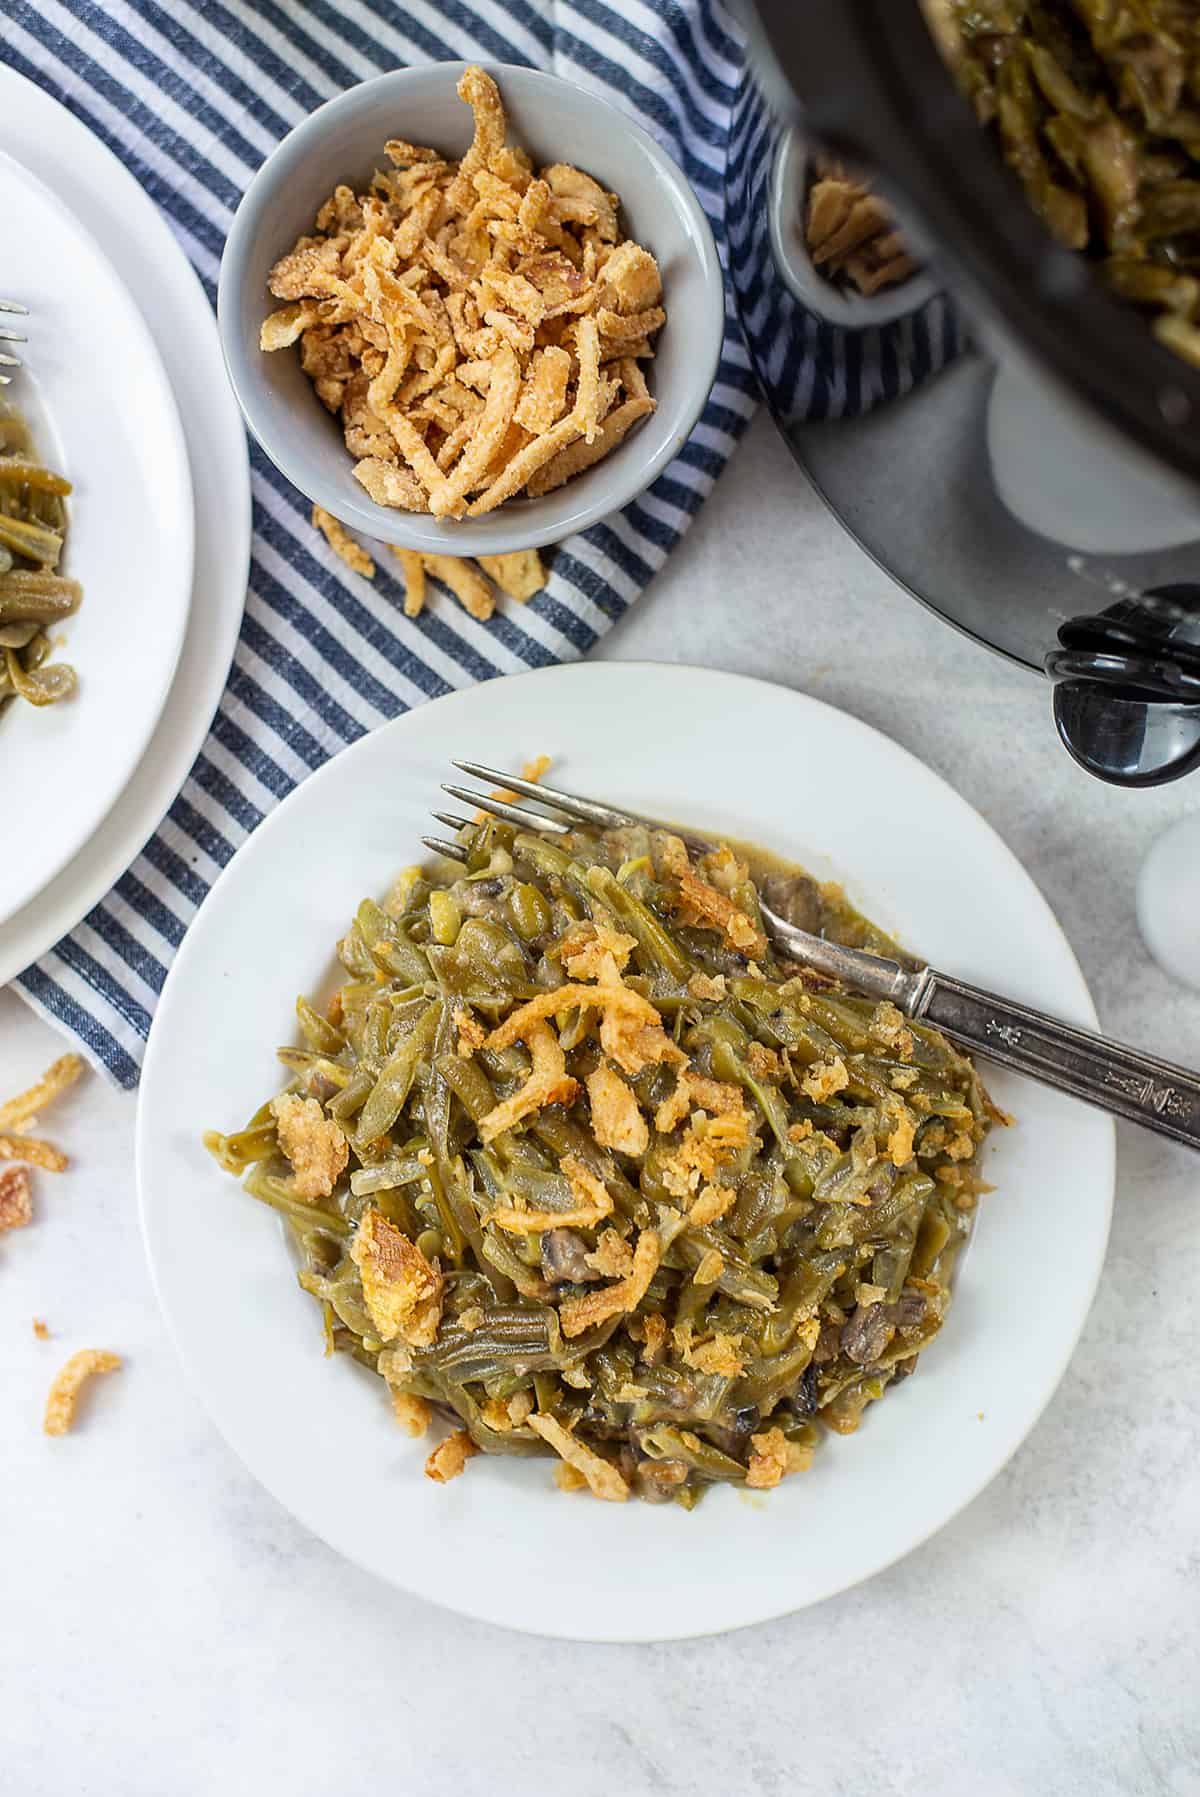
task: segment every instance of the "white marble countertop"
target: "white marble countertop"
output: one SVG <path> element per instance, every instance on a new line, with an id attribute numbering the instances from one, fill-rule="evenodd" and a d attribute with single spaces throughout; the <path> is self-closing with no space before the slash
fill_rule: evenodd
<path id="1" fill-rule="evenodd" d="M 325 1793 L 348 1783 L 446 1797 L 505 1797 L 511 1791 L 642 1796 L 712 1790 L 1004 1797 L 1200 1792 L 1200 1383 L 1194 1294 L 1200 1281 L 1200 1162 L 1134 1129 L 1121 1129 L 1117 1214 L 1106 1270 L 1082 1343 L 1054 1402 L 1006 1472 L 936 1539 L 870 1583 L 804 1614 L 717 1640 L 643 1648 L 564 1647 L 466 1622 L 385 1588 L 311 1539 L 242 1471 L 184 1384 L 149 1287 L 137 1230 L 132 1155 L 134 1101 L 90 1077 L 55 1129 L 76 1160 L 67 1179 L 38 1178 L 36 1226 L 0 1239 L 0 1792 L 13 1797 L 187 1797 Z M 697 661 L 789 682 L 877 724 L 944 774 L 989 818 L 1038 880 L 1074 942 L 1107 1029 L 1177 1058 L 1200 1063 L 1200 997 L 1176 990 L 1148 959 L 1135 930 L 1133 892 L 1138 861 L 1160 828 L 1197 802 L 1196 782 L 1141 795 L 1106 790 L 1074 767 L 1055 741 L 1045 687 L 958 637 L 894 589 L 823 513 L 761 418 L 691 536 L 639 606 L 605 641 L 605 657 Z M 58 1442 L 39 1430 L 44 1391 L 61 1358 L 83 1344 L 119 1348 L 127 1367 L 95 1394 L 89 1426 Z M 0 993 L 0 1095 L 35 1077 L 61 1045 L 10 993 Z M 32 1316 L 46 1318 L 53 1340 L 34 1340 Z"/>

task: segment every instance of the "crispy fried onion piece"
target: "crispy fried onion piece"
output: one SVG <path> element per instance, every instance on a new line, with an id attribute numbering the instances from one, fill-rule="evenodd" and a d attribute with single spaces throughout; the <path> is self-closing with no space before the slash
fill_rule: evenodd
<path id="1" fill-rule="evenodd" d="M 655 1115 L 655 1129 L 664 1135 L 672 1132 L 695 1107 L 716 1116 L 744 1110 L 744 1099 L 740 1088 L 732 1083 L 720 1082 L 685 1068 L 678 1073 L 674 1091 L 658 1105 Z"/>
<path id="2" fill-rule="evenodd" d="M 397 1390 L 392 1390 L 391 1394 L 393 1410 L 397 1423 L 410 1438 L 419 1438 L 427 1432 L 432 1416 L 432 1410 L 427 1401 L 417 1396 Z"/>
<path id="3" fill-rule="evenodd" d="M 616 1228 L 610 1227 L 600 1232 L 595 1250 L 585 1254 L 584 1258 L 589 1268 L 607 1278 L 624 1278 L 633 1272 L 634 1261 L 633 1248 L 619 1233 Z"/>
<path id="4" fill-rule="evenodd" d="M 574 1337 L 612 1317 L 632 1312 L 644 1296 L 660 1263 L 661 1247 L 659 1235 L 654 1229 L 640 1232 L 634 1251 L 633 1266 L 629 1274 L 616 1284 L 563 1300 L 559 1314 L 564 1336 Z"/>
<path id="5" fill-rule="evenodd" d="M 118 1370 L 122 1364 L 119 1355 L 106 1351 L 87 1349 L 75 1353 L 59 1371 L 50 1388 L 45 1411 L 44 1430 L 47 1435 L 58 1436 L 66 1434 L 73 1426 L 77 1402 L 83 1388 L 92 1375 Z"/>
<path id="6" fill-rule="evenodd" d="M 715 928 L 723 934 L 730 947 L 752 958 L 765 953 L 766 939 L 751 918 L 735 904 L 730 896 L 709 884 L 689 868 L 679 874 L 679 901 L 677 909 L 683 922 L 700 927 Z"/>
<path id="7" fill-rule="evenodd" d="M 329 1197 L 348 1161 L 349 1149 L 344 1135 L 335 1121 L 326 1117 L 318 1100 L 291 1094 L 282 1094 L 272 1101 L 280 1148 L 293 1167 L 292 1189 L 297 1197 L 307 1200 Z"/>
<path id="8" fill-rule="evenodd" d="M 35 1119 L 40 1112 L 76 1082 L 83 1070 L 84 1062 L 78 1054 L 68 1053 L 55 1060 L 40 1079 L 31 1087 L 0 1106 L 0 1131 L 18 1130 Z"/>
<path id="9" fill-rule="evenodd" d="M 314 505 L 312 511 L 312 523 L 322 532 L 330 546 L 345 564 L 353 571 L 367 578 L 374 578 L 375 564 L 368 552 L 352 537 L 339 520 L 318 505 Z"/>
<path id="10" fill-rule="evenodd" d="M 660 1176 L 667 1190 L 685 1203 L 697 1192 L 702 1182 L 711 1182 L 719 1168 L 733 1159 L 749 1142 L 749 1115 L 744 1107 L 707 1117 L 695 1112 L 678 1148 L 661 1163 Z"/>
<path id="11" fill-rule="evenodd" d="M 68 1157 L 50 1144 L 38 1138 L 19 1135 L 0 1135 L 0 1160 L 23 1161 L 48 1171 L 63 1172 L 69 1165 Z"/>
<path id="12" fill-rule="evenodd" d="M 502 1206 L 493 1211 L 486 1220 L 509 1233 L 530 1234 L 563 1227 L 589 1228 L 594 1226 L 613 1212 L 613 1200 L 602 1182 L 575 1156 L 565 1154 L 560 1161 L 560 1167 L 578 1201 L 574 1208 L 562 1211 L 524 1209 Z"/>
<path id="13" fill-rule="evenodd" d="M 418 617 L 424 609 L 427 590 L 426 568 L 423 556 L 417 552 L 395 547 L 394 551 L 400 563 L 405 587 L 404 612 L 407 617 Z"/>
<path id="14" fill-rule="evenodd" d="M 785 1475 L 809 1468 L 813 1457 L 812 1448 L 788 1441 L 778 1426 L 750 1437 L 752 1450 L 746 1482 L 751 1489 L 769 1489 L 779 1484 Z"/>
<path id="15" fill-rule="evenodd" d="M 906 1165 L 914 1158 L 916 1133 L 920 1119 L 901 1101 L 897 1099 L 884 1103 L 884 1114 L 892 1127 L 887 1137 L 886 1146 L 888 1157 L 898 1169 Z"/>
<path id="16" fill-rule="evenodd" d="M 28 1170 L 25 1166 L 9 1166 L 0 1173 L 0 1232 L 26 1226 L 32 1221 L 32 1188 Z"/>
<path id="17" fill-rule="evenodd" d="M 531 1072 L 525 1084 L 481 1119 L 477 1127 L 481 1140 L 487 1144 L 534 1112 L 550 1104 L 571 1104 L 578 1092 L 578 1084 L 566 1071 L 565 1055 L 553 1030 L 544 1018 L 559 1006 L 541 1005 L 541 999 L 530 1002 L 487 1038 L 486 1047 L 507 1046 L 519 1038 L 524 1039 L 531 1055 Z M 517 1030 L 510 1027 L 520 1019 L 523 1012 L 534 1012 Z M 543 995 L 553 1001 L 558 993 Z"/>
<path id="18" fill-rule="evenodd" d="M 574 980 L 593 979 L 602 985 L 616 986 L 633 950 L 637 945 L 636 939 L 615 929 L 603 921 L 586 921 L 573 926 L 563 940 L 561 953 L 564 969 Z"/>
<path id="19" fill-rule="evenodd" d="M 536 548 L 495 555 L 481 555 L 477 559 L 484 570 L 505 594 L 520 602 L 526 602 L 547 585 L 544 565 Z"/>
<path id="20" fill-rule="evenodd" d="M 427 1458 L 424 1470 L 427 1477 L 439 1483 L 445 1483 L 461 1474 L 468 1459 L 478 1454 L 479 1450 L 464 1429 L 451 1435 L 438 1445 Z"/>
<path id="21" fill-rule="evenodd" d="M 707 1185 L 697 1196 L 688 1210 L 689 1223 L 697 1227 L 704 1227 L 718 1220 L 733 1206 L 737 1195 L 733 1188 L 717 1184 Z"/>
<path id="22" fill-rule="evenodd" d="M 417 477 L 409 467 L 395 465 L 375 456 L 360 459 L 351 472 L 376 503 L 414 512 L 427 510 L 425 491 Z"/>
<path id="23" fill-rule="evenodd" d="M 649 1130 L 632 1089 L 616 1071 L 606 1065 L 600 1065 L 585 1081 L 591 1110 L 593 1136 L 599 1146 L 635 1156 L 645 1153 L 649 1143 Z"/>
<path id="24" fill-rule="evenodd" d="M 813 1064 L 801 1080 L 801 1091 L 817 1103 L 825 1103 L 849 1085 L 849 1074 L 844 1062 L 839 1055 L 829 1061 L 820 1061 Z"/>
<path id="25" fill-rule="evenodd" d="M 552 1416 L 538 1413 L 529 1416 L 528 1425 L 560 1456 L 561 1460 L 581 1476 L 595 1496 L 606 1501 L 623 1502 L 629 1498 L 629 1487 L 617 1468 L 577 1438 Z"/>
<path id="26" fill-rule="evenodd" d="M 469 1007 L 458 1007 L 452 1013 L 452 1020 L 457 1032 L 457 1051 L 460 1057 L 469 1058 L 477 1048 L 482 1046 L 486 1038 L 486 1029 L 475 1017 Z"/>
<path id="27" fill-rule="evenodd" d="M 529 497 L 536 498 L 551 493 L 603 459 L 620 444 L 633 426 L 656 409 L 656 402 L 648 396 L 631 398 L 614 408 L 594 430 L 591 439 L 582 438 L 568 444 L 536 471 L 528 482 Z"/>
<path id="28" fill-rule="evenodd" d="M 273 311 L 263 322 L 260 331 L 260 349 L 269 352 L 290 347 L 298 342 L 304 331 L 320 322 L 320 313 L 318 305 L 311 301 L 298 301 Z"/>
<path id="29" fill-rule="evenodd" d="M 694 1347 L 689 1345 L 683 1357 L 687 1364 L 704 1373 L 736 1378 L 743 1370 L 745 1358 L 737 1339 L 727 1334 L 717 1332 L 711 1339 Z"/>
<path id="30" fill-rule="evenodd" d="M 506 1400 L 497 1398 L 486 1399 L 480 1408 L 480 1415 L 484 1424 L 497 1433 L 506 1434 L 523 1426 L 534 1407 L 533 1394 L 526 1389 L 515 1393 Z"/>
<path id="31" fill-rule="evenodd" d="M 587 986 L 572 982 L 525 1002 L 491 1033 L 485 1046 L 494 1052 L 520 1039 L 529 1040 L 531 1030 L 543 1019 L 552 1014 L 576 1008 L 597 1010 L 601 1017 L 600 1036 L 602 1049 L 624 1072 L 633 1075 L 650 1065 L 666 1062 L 681 1063 L 687 1058 L 665 1034 L 659 1014 L 650 1001 L 626 986 Z M 480 1126 L 481 1133 L 495 1111 Z"/>
<path id="32" fill-rule="evenodd" d="M 429 1347 L 436 1339 L 443 1306 L 443 1279 L 414 1243 L 374 1207 L 365 1210 L 351 1247 L 351 1256 L 359 1270 L 366 1307 L 382 1340 L 388 1343 L 398 1338 L 414 1347 Z"/>
<path id="33" fill-rule="evenodd" d="M 493 615 L 495 607 L 495 597 L 489 582 L 473 563 L 461 558 L 437 554 L 427 554 L 422 557 L 427 572 L 450 589 L 458 599 L 470 616 L 483 623 Z"/>

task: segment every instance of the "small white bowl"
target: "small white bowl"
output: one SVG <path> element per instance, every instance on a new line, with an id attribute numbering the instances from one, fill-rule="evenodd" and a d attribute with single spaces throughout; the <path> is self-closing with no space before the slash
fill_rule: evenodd
<path id="1" fill-rule="evenodd" d="M 769 222 L 773 252 L 781 276 L 796 299 L 826 322 L 853 331 L 890 324 L 919 310 L 938 292 L 937 284 L 926 268 L 918 268 L 905 279 L 872 295 L 863 295 L 849 285 L 844 286 L 831 279 L 813 263 L 804 234 L 810 154 L 802 134 L 793 128 L 781 138 L 772 175 L 769 199 Z"/>
<path id="2" fill-rule="evenodd" d="M 469 555 L 502 553 L 554 543 L 622 508 L 652 483 L 680 450 L 704 407 L 719 361 L 725 322 L 723 280 L 708 220 L 680 170 L 646 132 L 608 101 L 557 77 L 517 66 L 489 65 L 508 113 L 511 142 L 526 147 L 538 166 L 564 160 L 579 166 L 620 197 L 623 229 L 660 262 L 667 318 L 646 374 L 658 407 L 608 457 L 553 493 L 538 499 L 516 497 L 483 517 L 447 520 L 380 506 L 355 481 L 340 425 L 319 402 L 295 352 L 260 352 L 260 323 L 280 303 L 267 292 L 268 270 L 312 225 L 318 209 L 339 182 L 363 191 L 375 167 L 385 164 L 384 142 L 398 136 L 461 156 L 472 139 L 472 114 L 455 92 L 466 64 L 457 61 L 395 71 L 360 84 L 326 103 L 287 136 L 252 179 L 236 214 L 220 268 L 218 319 L 228 371 L 248 426 L 272 461 L 301 492 L 355 530 L 399 546 L 430 552 Z"/>

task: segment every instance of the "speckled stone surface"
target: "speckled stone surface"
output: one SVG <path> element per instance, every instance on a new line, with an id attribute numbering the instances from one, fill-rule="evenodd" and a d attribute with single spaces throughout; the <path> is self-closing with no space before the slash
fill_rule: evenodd
<path id="1" fill-rule="evenodd" d="M 1122 1127 L 1116 1221 L 1101 1290 L 1068 1376 L 1028 1442 L 991 1488 L 925 1547 L 868 1584 L 802 1615 L 720 1639 L 650 1648 L 567 1647 L 467 1623 L 381 1586 L 308 1537 L 239 1467 L 184 1384 L 150 1290 L 138 1238 L 132 1160 L 134 1102 L 89 1078 L 59 1132 L 77 1158 L 69 1178 L 38 1177 L 36 1227 L 0 1240 L 0 1795 L 11 1797 L 256 1797 L 364 1789 L 438 1797 L 505 1797 L 511 1792 L 634 1797 L 714 1791 L 973 1797 L 1200 1793 L 1200 1328 L 1200 1160 Z M 761 419 L 676 560 L 604 646 L 605 657 L 696 661 L 788 682 L 878 725 L 947 776 L 992 822 L 1041 884 L 1079 955 L 1107 1029 L 1171 1056 L 1200 1064 L 1200 1001 L 1153 967 L 1136 933 L 1133 882 L 1156 832 L 1200 800 L 1197 781 L 1149 794 L 1118 794 L 1089 781 L 1056 745 L 1043 686 L 962 640 L 894 589 L 824 514 Z M 54 1442 L 39 1432 L 43 1394 L 58 1363 L 79 1345 L 113 1346 L 128 1364 L 95 1393 L 86 1430 Z M 60 1044 L 10 993 L 0 993 L 0 1094 L 38 1073 Z M 53 1339 L 34 1340 L 31 1317 L 45 1317 Z M 213 1293 L 214 1330 L 229 1295 Z"/>

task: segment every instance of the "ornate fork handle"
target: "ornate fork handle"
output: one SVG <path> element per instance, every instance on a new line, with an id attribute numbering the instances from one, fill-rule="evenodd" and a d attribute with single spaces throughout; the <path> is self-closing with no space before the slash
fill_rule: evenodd
<path id="1" fill-rule="evenodd" d="M 931 1024 L 993 1060 L 1185 1144 L 1200 1150 L 1200 1076 L 1088 1030 L 1081 1029 L 926 968 L 917 976 L 908 1014 Z"/>

